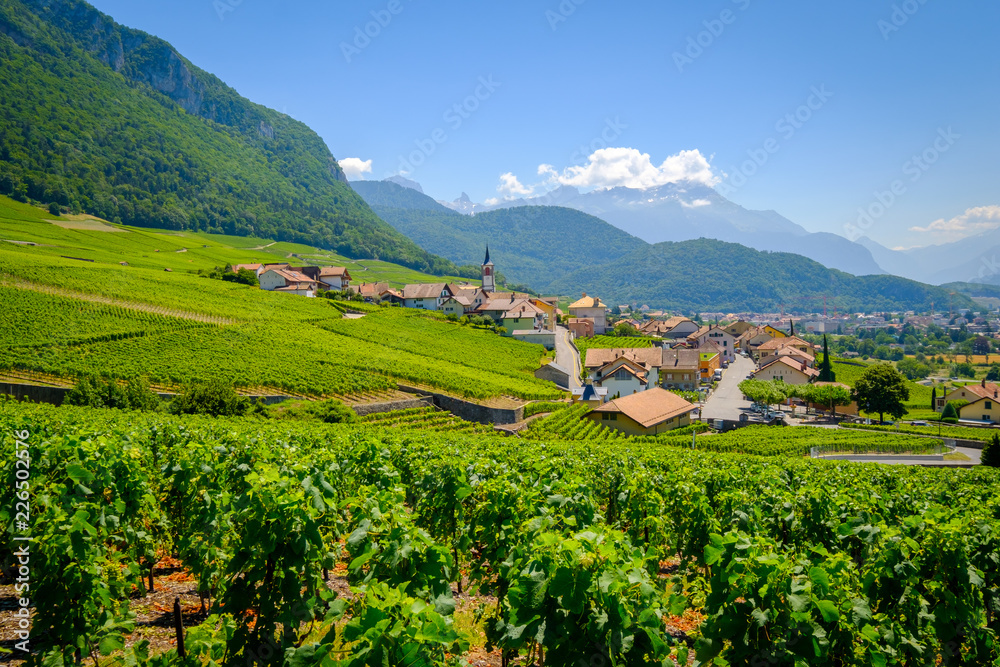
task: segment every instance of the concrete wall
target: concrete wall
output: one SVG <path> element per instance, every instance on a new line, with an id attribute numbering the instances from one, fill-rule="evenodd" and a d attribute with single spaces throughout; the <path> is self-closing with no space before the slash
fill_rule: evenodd
<path id="1" fill-rule="evenodd" d="M 452 413 L 463 420 L 486 424 L 513 424 L 523 421 L 523 406 L 513 409 L 492 408 L 461 399 L 402 385 L 398 385 L 401 391 L 431 398 L 435 406 Z"/>
<path id="2" fill-rule="evenodd" d="M 433 400 L 429 397 L 421 397 L 412 399 L 389 402 L 365 404 L 351 406 L 355 413 L 361 416 L 365 416 L 373 414 L 397 411 L 408 409 L 434 407 Z"/>

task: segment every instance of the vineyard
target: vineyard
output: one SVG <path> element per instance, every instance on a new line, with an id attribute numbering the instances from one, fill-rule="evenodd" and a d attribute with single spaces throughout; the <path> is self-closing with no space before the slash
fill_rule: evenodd
<path id="1" fill-rule="evenodd" d="M 471 651 L 496 657 L 496 664 L 577 665 L 761 665 L 1000 665 L 997 636 L 1000 625 L 1000 474 L 993 470 L 937 470 L 693 452 L 656 443 L 533 440 L 409 431 L 375 423 L 337 427 L 29 406 L 1 402 L 0 518 L 9 536 L 31 532 L 33 646 L 40 664 L 74 664 L 111 655 L 126 665 L 455 665 Z M 150 588 L 164 585 L 153 564 L 167 557 L 179 563 L 204 601 L 205 613 L 186 625 L 185 658 L 179 645 L 154 656 L 131 610 Z M 5 572 L 15 562 L 13 541 L 0 545 Z M 676 629 L 681 617 L 698 620 L 685 632 Z M 741 437 L 765 437 L 748 428 Z"/>
<path id="2" fill-rule="evenodd" d="M 561 393 L 551 384 L 533 377 L 543 352 L 542 348 L 449 322 L 437 314 L 352 303 L 352 309 L 368 313 L 363 319 L 342 319 L 342 304 L 324 299 L 306 299 L 204 278 L 124 268 L 69 266 L 66 259 L 17 266 L 0 250 L 0 365 L 0 369 L 35 372 L 70 378 L 89 373 L 125 378 L 139 375 L 164 386 L 219 379 L 243 388 L 316 396 L 339 396 L 393 389 L 398 383 L 417 384 L 476 399 L 510 396 L 526 399 L 556 399 Z M 228 324 L 216 325 L 167 314 L 173 311 L 205 318 L 226 318 Z M 88 295 L 111 303 L 89 302 Z M 58 295 L 45 290 L 62 289 Z"/>
<path id="3" fill-rule="evenodd" d="M 431 407 L 426 408 L 414 408 L 383 413 L 374 414 L 361 418 L 362 423 L 372 426 L 397 428 L 420 431 L 470 435 L 474 434 L 493 433 L 492 428 L 475 423 L 464 421 L 447 412 L 443 412 Z"/>

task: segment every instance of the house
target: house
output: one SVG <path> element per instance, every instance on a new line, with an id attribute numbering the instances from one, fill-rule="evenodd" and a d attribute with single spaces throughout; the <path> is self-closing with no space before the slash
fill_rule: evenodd
<path id="1" fill-rule="evenodd" d="M 770 362 L 760 368 L 754 375 L 755 379 L 767 381 L 782 381 L 787 384 L 798 385 L 808 384 L 820 376 L 819 370 L 812 368 L 808 365 L 788 356 L 774 357 Z"/>
<path id="2" fill-rule="evenodd" d="M 700 354 L 697 350 L 677 349 L 663 349 L 659 374 L 661 386 L 665 388 L 686 391 L 695 391 L 698 387 L 698 378 L 700 374 Z"/>
<path id="3" fill-rule="evenodd" d="M 594 322 L 594 335 L 604 335 L 607 330 L 607 306 L 597 297 L 590 297 L 584 292 L 583 297 L 569 306 L 569 312 L 572 318 L 581 319 L 592 319 Z"/>
<path id="4" fill-rule="evenodd" d="M 726 331 L 738 339 L 741 336 L 749 330 L 756 328 L 754 325 L 743 320 L 739 320 L 725 327 L 725 331 Z"/>
<path id="5" fill-rule="evenodd" d="M 551 332 L 556 332 L 557 315 L 558 311 L 555 298 L 532 298 L 531 301 L 536 307 L 542 311 L 544 315 L 544 327 Z"/>
<path id="6" fill-rule="evenodd" d="M 935 407 L 938 412 L 942 411 L 947 403 L 955 401 L 965 401 L 971 404 L 985 398 L 995 397 L 1000 387 L 996 384 L 987 382 L 984 380 L 977 384 L 972 384 L 956 388 L 946 395 L 938 396 Z"/>
<path id="7" fill-rule="evenodd" d="M 814 357 L 815 348 L 812 344 L 797 337 L 786 337 L 784 338 L 774 338 L 758 346 L 756 350 L 758 357 L 758 362 L 762 365 L 772 357 L 778 356 L 778 352 L 785 348 L 789 348 L 803 352 Z"/>
<path id="8" fill-rule="evenodd" d="M 659 382 L 659 370 L 663 363 L 663 351 L 659 348 L 624 348 L 606 349 L 592 348 L 587 350 L 584 362 L 584 367 L 591 381 L 600 386 L 607 386 L 602 384 L 604 377 L 609 373 L 617 370 L 616 362 L 621 359 L 628 360 L 645 373 L 647 384 L 645 388 L 656 386 Z"/>
<path id="9" fill-rule="evenodd" d="M 440 309 L 445 315 L 453 315 L 461 317 L 472 309 L 472 301 L 466 296 L 452 296 L 443 302 Z"/>
<path id="10" fill-rule="evenodd" d="M 608 390 L 609 395 L 619 397 L 643 392 L 651 387 L 655 387 L 655 382 L 650 379 L 650 370 L 636 362 L 626 358 L 621 357 L 599 369 L 596 374 L 598 378 L 593 380 L 593 384 Z"/>
<path id="11" fill-rule="evenodd" d="M 401 291 L 389 288 L 384 290 L 379 293 L 378 297 L 381 302 L 390 304 L 396 306 L 403 307 L 405 304 L 405 300 L 402 295 Z"/>
<path id="12" fill-rule="evenodd" d="M 675 316 L 664 321 L 658 320 L 652 320 L 646 323 L 640 330 L 643 334 L 661 337 L 662 339 L 674 340 L 685 339 L 692 334 L 699 330 L 699 325 L 690 319 L 685 317 Z"/>
<path id="13" fill-rule="evenodd" d="M 318 287 L 316 281 L 298 272 L 287 269 L 267 269 L 259 276 L 260 288 L 266 291 L 275 291 L 295 294 L 310 297 L 314 297 Z"/>
<path id="14" fill-rule="evenodd" d="M 561 389 L 568 390 L 570 386 L 570 371 L 553 362 L 543 366 L 534 372 L 534 376 L 539 379 L 555 383 Z"/>
<path id="15" fill-rule="evenodd" d="M 660 388 L 654 388 L 649 390 L 613 400 L 587 413 L 584 418 L 629 435 L 644 436 L 655 435 L 686 426 L 691 425 L 691 414 L 698 408 L 676 394 Z"/>
<path id="16" fill-rule="evenodd" d="M 991 424 L 1000 423 L 1000 392 L 995 390 L 993 395 L 982 396 L 964 406 L 959 409 L 959 415 L 962 420 L 979 421 Z"/>
<path id="17" fill-rule="evenodd" d="M 385 282 L 379 282 L 375 283 L 361 283 L 352 287 L 353 291 L 360 296 L 366 299 L 373 300 L 379 299 L 383 293 L 390 289 L 389 283 Z"/>
<path id="18" fill-rule="evenodd" d="M 310 266 L 308 267 L 295 267 L 291 268 L 309 277 L 317 282 L 321 288 L 334 291 L 343 291 L 350 287 L 351 276 L 345 267 L 320 267 Z"/>
<path id="19" fill-rule="evenodd" d="M 513 293 L 506 298 L 493 298 L 485 302 L 475 311 L 480 314 L 492 318 L 498 325 L 506 328 L 508 333 L 517 330 L 523 330 L 542 329 L 545 324 L 546 313 L 530 299 L 519 297 Z"/>
<path id="20" fill-rule="evenodd" d="M 608 396 L 608 388 L 597 387 L 592 384 L 588 384 L 583 387 L 573 389 L 573 402 L 576 404 L 585 404 L 592 408 L 597 408 L 607 402 Z"/>
<path id="21" fill-rule="evenodd" d="M 574 339 L 579 338 L 589 338 L 594 336 L 594 320 L 587 318 L 571 318 L 567 320 L 567 326 L 572 334 Z"/>
<path id="22" fill-rule="evenodd" d="M 402 295 L 404 302 L 404 307 L 409 308 L 429 310 L 439 310 L 442 304 L 453 295 L 448 285 L 443 283 L 434 283 L 430 284 L 413 284 L 407 285 L 403 288 Z"/>
<path id="23" fill-rule="evenodd" d="M 811 367 L 815 367 L 815 356 L 798 348 L 786 346 L 782 347 L 772 354 L 768 354 L 767 359 L 772 359 L 777 357 L 786 356 L 790 357 L 806 364 Z"/>
<path id="24" fill-rule="evenodd" d="M 709 343 L 713 343 L 720 349 L 722 356 L 722 361 L 729 363 L 735 361 L 736 337 L 732 334 L 717 326 L 713 325 L 700 328 L 699 330 L 687 337 L 688 344 L 696 348 L 701 348 Z"/>
<path id="25" fill-rule="evenodd" d="M 695 351 L 699 353 L 699 370 L 702 379 L 711 379 L 714 375 L 715 371 L 721 369 L 722 353 L 717 351 L 711 351 L 705 352 L 700 349 Z"/>

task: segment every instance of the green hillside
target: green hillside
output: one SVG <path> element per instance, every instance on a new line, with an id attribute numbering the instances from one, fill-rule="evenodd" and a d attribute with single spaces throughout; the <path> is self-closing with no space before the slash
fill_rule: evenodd
<path id="1" fill-rule="evenodd" d="M 0 377 L 39 373 L 66 378 L 89 372 L 118 377 L 145 376 L 158 385 L 169 387 L 196 380 L 222 379 L 247 389 L 315 396 L 345 396 L 392 391 L 400 382 L 430 386 L 451 393 L 478 398 L 505 396 L 547 398 L 560 395 L 553 385 L 532 377 L 544 352 L 541 347 L 502 338 L 490 332 L 448 322 L 439 314 L 352 304 L 372 311 L 361 319 L 342 319 L 342 312 L 331 301 L 280 294 L 198 276 L 197 271 L 235 262 L 285 262 L 347 265 L 356 281 L 384 281 L 399 285 L 406 282 L 441 280 L 397 265 L 369 260 L 342 263 L 337 255 L 308 246 L 189 232 L 155 232 L 66 216 L 53 223 L 47 211 L 0 197 Z"/>
<path id="2" fill-rule="evenodd" d="M 584 290 L 610 303 L 642 303 L 683 311 L 777 311 L 783 307 L 787 312 L 802 311 L 815 312 L 824 295 L 828 296 L 827 306 L 843 311 L 930 310 L 931 302 L 948 303 L 948 290 L 893 276 L 883 275 L 857 277 L 827 268 L 816 262 L 798 255 L 757 251 L 740 245 L 713 240 L 699 240 L 651 245 L 607 264 L 582 268 L 553 283 L 549 288 L 556 293 L 574 293 Z M 974 303 L 966 296 L 953 296 L 955 307 L 973 307 Z"/>
<path id="3" fill-rule="evenodd" d="M 253 236 L 323 247 L 352 257 L 384 259 L 439 273 L 455 270 L 450 262 L 434 257 L 381 221 L 347 184 L 342 171 L 321 138 L 302 123 L 244 99 L 218 79 L 194 66 L 161 39 L 121 26 L 80 0 L 0 0 L 0 191 L 21 200 L 50 204 L 135 226 Z"/>
<path id="4" fill-rule="evenodd" d="M 614 260 L 645 246 L 644 242 L 593 216 L 571 209 L 559 207 L 523 207 L 497 210 L 470 216 L 459 214 L 439 204 L 433 199 L 414 190 L 386 181 L 374 182 L 364 181 L 351 184 L 381 218 L 429 251 L 462 265 L 479 264 L 482 260 L 482 250 L 488 245 L 498 270 L 512 282 L 529 285 L 538 290 L 550 291 L 550 285 L 582 266 Z"/>

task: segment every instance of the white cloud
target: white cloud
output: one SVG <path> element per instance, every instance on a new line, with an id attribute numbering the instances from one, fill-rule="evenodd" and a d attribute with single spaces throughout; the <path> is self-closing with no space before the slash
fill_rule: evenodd
<path id="1" fill-rule="evenodd" d="M 500 176 L 500 184 L 496 189 L 505 199 L 512 198 L 519 196 L 527 196 L 532 194 L 535 189 L 524 186 L 512 172 L 507 172 Z"/>
<path id="2" fill-rule="evenodd" d="M 549 181 L 554 184 L 577 187 L 583 189 L 604 189 L 616 187 L 643 189 L 679 182 L 690 181 L 713 187 L 721 180 L 713 173 L 709 160 L 696 149 L 683 151 L 668 157 L 658 166 L 653 163 L 650 155 L 633 148 L 616 147 L 597 150 L 590 155 L 585 165 L 568 167 L 560 172 L 551 165 L 539 165 L 539 175 L 547 176 Z"/>
<path id="3" fill-rule="evenodd" d="M 1000 205 L 969 208 L 962 214 L 948 220 L 940 219 L 932 222 L 925 227 L 911 227 L 910 231 L 920 233 L 931 233 L 950 241 L 997 229 L 1000 225 Z"/>
<path id="4" fill-rule="evenodd" d="M 363 178 L 363 174 L 372 172 L 372 160 L 363 161 L 359 158 L 351 158 L 339 159 L 339 163 L 349 180 L 357 180 Z"/>

